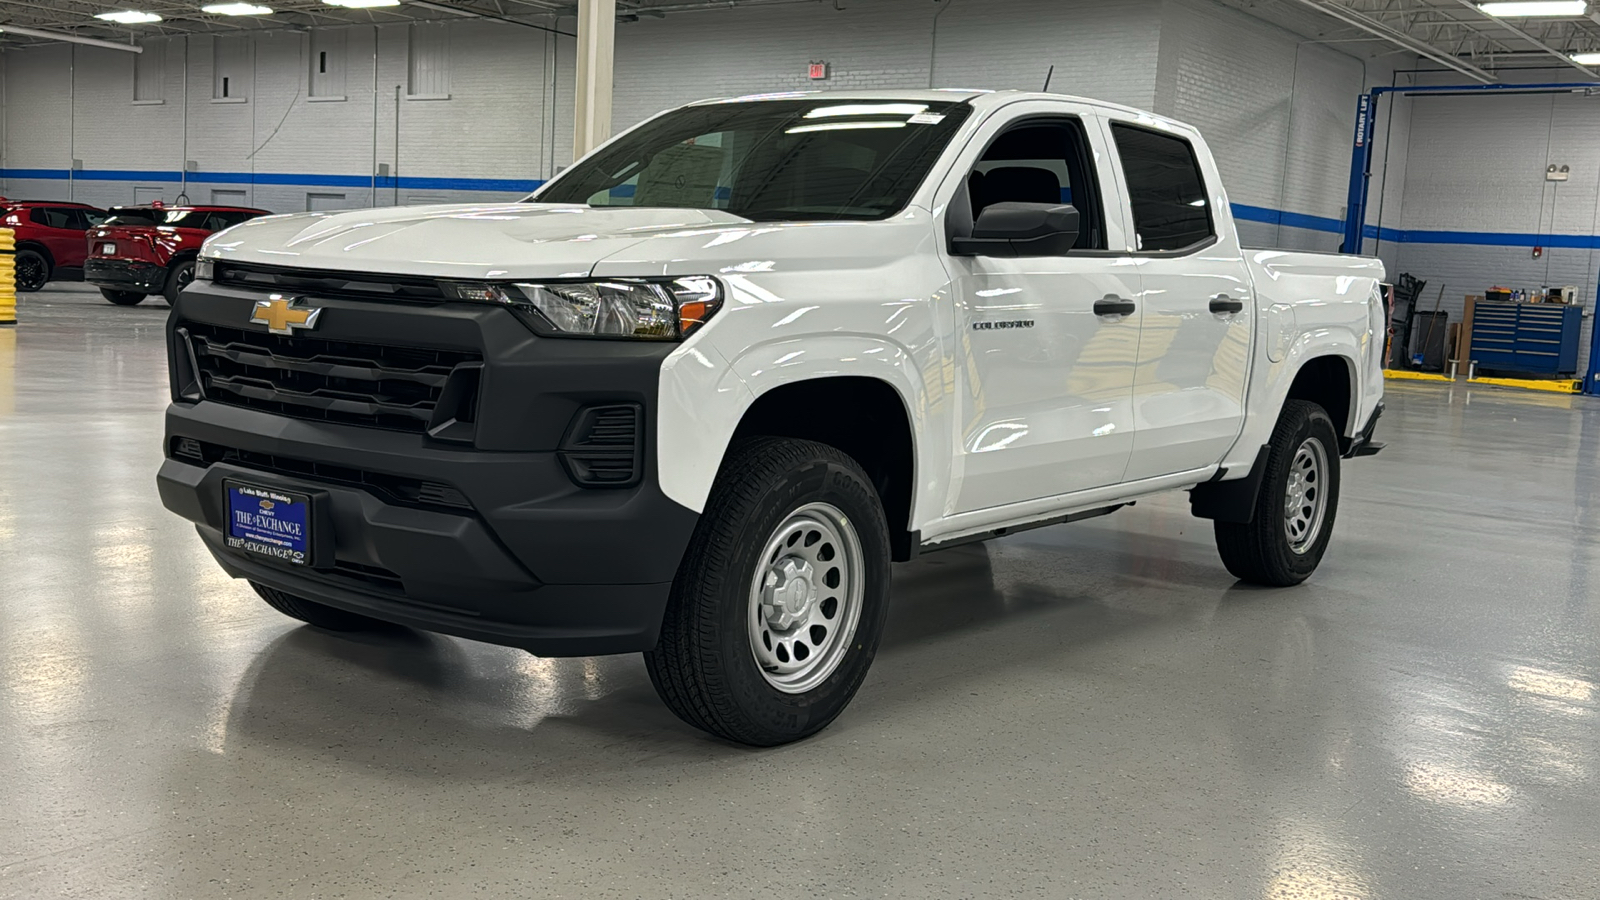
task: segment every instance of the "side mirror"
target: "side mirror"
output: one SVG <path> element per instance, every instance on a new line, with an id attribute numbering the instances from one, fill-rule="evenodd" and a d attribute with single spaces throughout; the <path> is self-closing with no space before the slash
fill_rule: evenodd
<path id="1" fill-rule="evenodd" d="M 951 252 L 956 255 L 1025 257 L 1065 255 L 1076 244 L 1080 231 L 1080 212 L 1073 205 L 1023 202 L 997 202 L 986 207 L 978 217 L 969 236 L 952 236 L 950 241 Z"/>

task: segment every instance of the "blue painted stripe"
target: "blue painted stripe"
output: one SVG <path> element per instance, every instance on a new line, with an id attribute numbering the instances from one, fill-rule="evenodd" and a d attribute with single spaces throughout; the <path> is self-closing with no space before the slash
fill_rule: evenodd
<path id="1" fill-rule="evenodd" d="M 1381 228 L 1369 224 L 1363 228 L 1363 237 L 1393 243 L 1423 243 L 1456 245 L 1600 249 L 1600 235 L 1552 235 L 1506 232 L 1478 232 Z M 370 176 L 317 174 L 226 172 L 191 172 L 187 181 L 197 184 L 223 184 L 369 188 L 375 182 Z M 401 176 L 375 179 L 379 190 L 400 188 L 424 190 L 528 193 L 544 183 L 539 179 L 525 179 Z M 63 181 L 68 180 L 178 183 L 184 178 L 180 171 L 88 169 L 71 172 L 66 169 L 0 168 L 0 177 L 9 179 Z M 1244 204 L 1231 204 L 1234 217 L 1240 221 L 1285 226 L 1333 234 L 1343 233 L 1343 222 L 1338 219 Z"/>
<path id="2" fill-rule="evenodd" d="M 324 187 L 370 188 L 374 181 L 370 176 L 250 172 L 190 172 L 188 182 L 203 184 L 255 184 Z M 544 183 L 542 179 L 525 179 L 401 176 L 376 178 L 379 189 L 404 188 L 426 190 L 485 191 L 527 193 Z M 177 183 L 183 180 L 183 173 L 176 171 L 152 170 L 89 170 L 0 168 L 0 177 L 11 179 L 106 181 L 155 182 Z"/>

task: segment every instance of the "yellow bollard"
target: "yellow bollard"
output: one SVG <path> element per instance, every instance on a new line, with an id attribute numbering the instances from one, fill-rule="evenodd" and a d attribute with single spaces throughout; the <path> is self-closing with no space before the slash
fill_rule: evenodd
<path id="1" fill-rule="evenodd" d="M 16 325 L 15 259 L 15 234 L 13 229 L 0 227 L 0 326 Z"/>

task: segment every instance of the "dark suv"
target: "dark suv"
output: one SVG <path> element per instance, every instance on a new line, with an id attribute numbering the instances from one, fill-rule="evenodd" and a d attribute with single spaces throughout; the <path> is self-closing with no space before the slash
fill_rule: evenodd
<path id="1" fill-rule="evenodd" d="M 80 280 L 86 255 L 85 232 L 105 221 L 107 212 L 88 205 L 67 202 L 10 200 L 0 199 L 0 227 L 12 228 L 15 233 L 15 289 L 19 292 L 37 291 L 50 280 Z"/>
<path id="2" fill-rule="evenodd" d="M 105 299 L 117 305 L 135 305 L 151 294 L 163 294 L 170 303 L 192 279 L 196 255 L 207 237 L 213 233 L 269 213 L 262 209 L 220 206 L 152 206 L 117 207 L 110 210 L 110 217 L 88 233 L 84 279 L 99 286 Z"/>

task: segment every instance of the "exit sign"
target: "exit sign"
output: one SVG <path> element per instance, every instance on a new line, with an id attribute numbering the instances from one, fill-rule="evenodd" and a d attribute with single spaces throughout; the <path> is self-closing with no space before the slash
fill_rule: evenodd
<path id="1" fill-rule="evenodd" d="M 827 78 L 828 66 L 827 62 L 810 62 L 808 68 L 808 77 L 812 80 L 823 80 Z"/>

